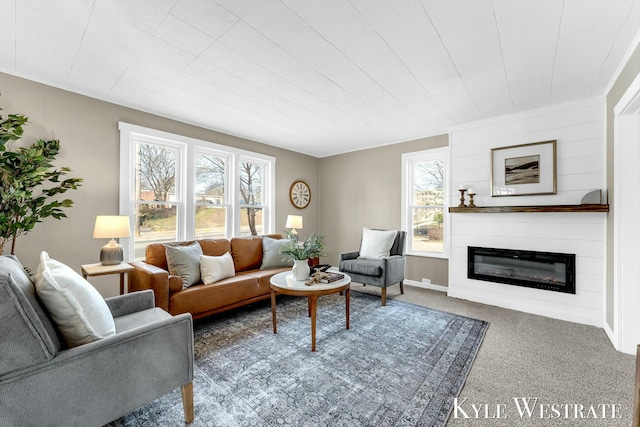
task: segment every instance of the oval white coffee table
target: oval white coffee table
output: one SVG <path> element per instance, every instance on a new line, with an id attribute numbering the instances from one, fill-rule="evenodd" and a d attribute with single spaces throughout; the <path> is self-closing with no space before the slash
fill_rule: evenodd
<path id="1" fill-rule="evenodd" d="M 330 283 L 323 283 L 313 284 L 309 286 L 303 281 L 296 281 L 291 271 L 285 271 L 277 274 L 271 277 L 270 281 L 271 293 L 271 302 L 273 329 L 274 334 L 277 333 L 276 322 L 276 295 L 281 294 L 293 296 L 308 297 L 308 303 L 309 315 L 311 318 L 311 335 L 312 351 L 315 352 L 316 348 L 316 319 L 317 297 L 341 292 L 345 292 L 346 309 L 346 329 L 350 328 L 349 320 L 350 316 L 350 288 L 351 278 L 345 273 L 343 279 Z"/>

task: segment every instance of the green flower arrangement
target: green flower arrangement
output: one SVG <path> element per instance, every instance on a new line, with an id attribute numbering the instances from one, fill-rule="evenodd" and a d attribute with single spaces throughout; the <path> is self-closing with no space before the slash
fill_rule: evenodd
<path id="1" fill-rule="evenodd" d="M 310 258 L 325 256 L 325 242 L 326 236 L 314 232 L 308 239 L 301 243 L 299 241 L 297 235 L 287 232 L 288 238 L 291 242 L 291 244 L 282 248 L 280 252 L 282 254 L 290 257 L 295 260 L 306 260 Z"/>

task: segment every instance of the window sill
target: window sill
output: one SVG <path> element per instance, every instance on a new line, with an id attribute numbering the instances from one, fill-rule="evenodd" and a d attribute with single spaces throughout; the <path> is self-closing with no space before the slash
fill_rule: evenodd
<path id="1" fill-rule="evenodd" d="M 411 251 L 407 251 L 405 256 L 410 256 L 426 258 L 449 259 L 448 254 L 443 253 L 431 252 L 423 252 Z"/>

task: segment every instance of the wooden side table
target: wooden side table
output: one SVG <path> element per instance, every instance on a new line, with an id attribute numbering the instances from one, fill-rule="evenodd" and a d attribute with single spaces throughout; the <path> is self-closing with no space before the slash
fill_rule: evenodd
<path id="1" fill-rule="evenodd" d="M 124 283 L 125 275 L 134 270 L 134 267 L 126 263 L 123 263 L 115 265 L 103 265 L 100 263 L 95 263 L 93 264 L 86 264 L 81 266 L 82 274 L 83 278 L 106 275 L 115 274 L 120 274 L 120 295 L 124 295 Z"/>

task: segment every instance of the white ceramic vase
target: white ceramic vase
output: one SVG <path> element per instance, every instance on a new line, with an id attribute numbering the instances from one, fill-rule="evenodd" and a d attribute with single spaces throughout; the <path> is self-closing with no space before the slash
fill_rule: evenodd
<path id="1" fill-rule="evenodd" d="M 294 265 L 292 269 L 293 277 L 294 275 L 295 280 L 299 281 L 303 281 L 308 279 L 310 272 L 310 268 L 308 264 L 307 260 L 294 260 Z"/>

